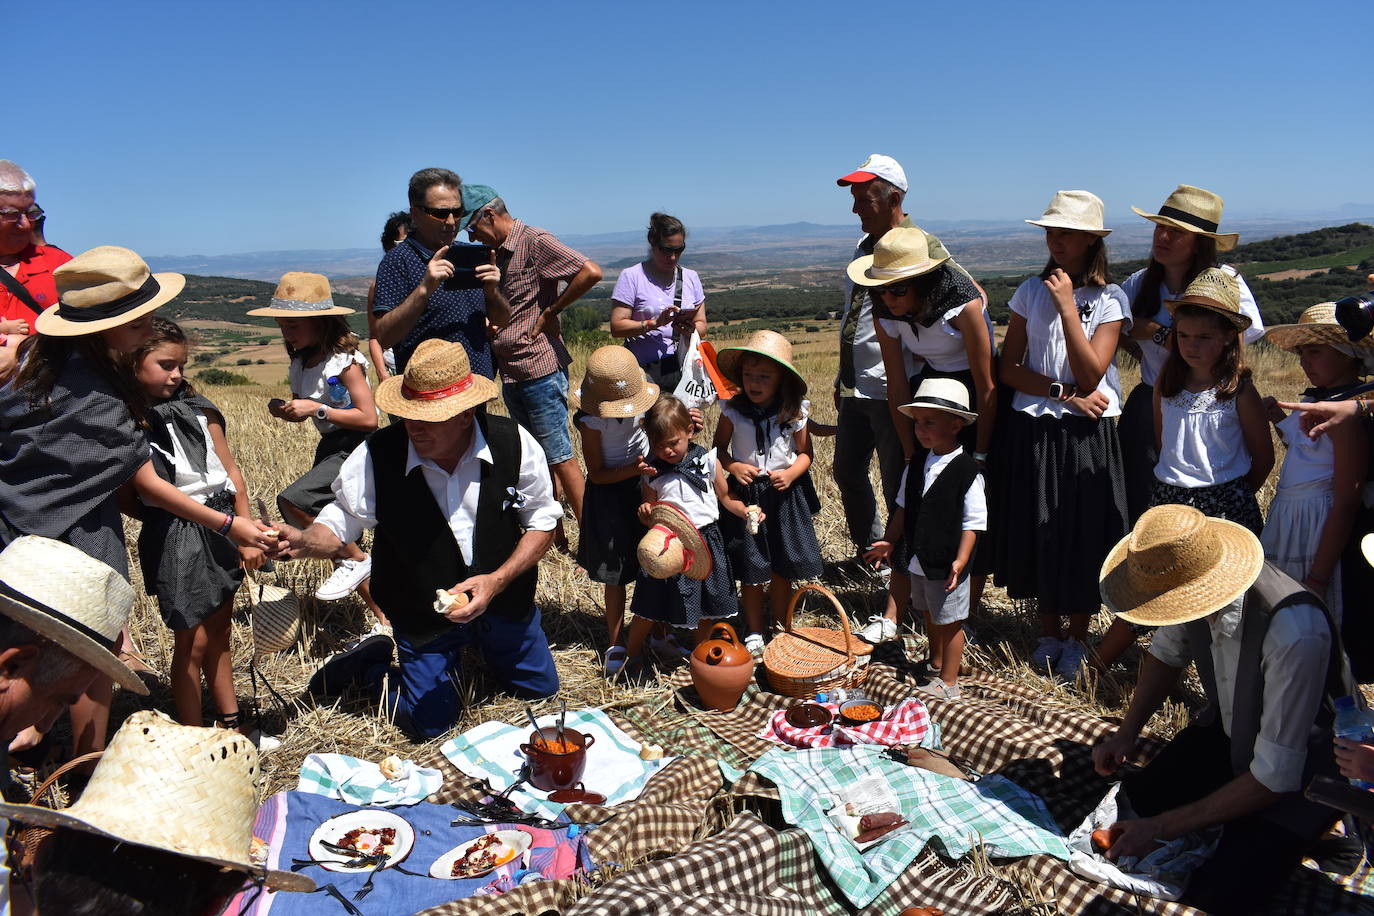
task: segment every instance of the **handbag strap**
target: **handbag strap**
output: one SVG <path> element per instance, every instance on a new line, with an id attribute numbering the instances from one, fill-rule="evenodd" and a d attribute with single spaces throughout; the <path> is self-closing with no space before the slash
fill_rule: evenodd
<path id="1" fill-rule="evenodd" d="M 680 266 L 675 269 L 674 288 L 672 306 L 680 309 L 683 294 L 682 283 L 682 270 Z"/>
<path id="2" fill-rule="evenodd" d="M 44 309 L 32 296 L 26 288 L 6 269 L 0 266 L 0 283 L 12 294 L 37 314 L 41 314 Z"/>

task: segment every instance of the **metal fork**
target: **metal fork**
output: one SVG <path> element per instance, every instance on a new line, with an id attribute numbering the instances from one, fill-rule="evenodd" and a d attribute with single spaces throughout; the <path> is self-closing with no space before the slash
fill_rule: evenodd
<path id="1" fill-rule="evenodd" d="M 387 853 L 382 853 L 376 857 L 376 865 L 369 874 L 365 883 L 353 896 L 354 902 L 359 902 L 369 895 L 373 889 L 373 882 L 378 872 L 385 868 L 390 857 Z"/>

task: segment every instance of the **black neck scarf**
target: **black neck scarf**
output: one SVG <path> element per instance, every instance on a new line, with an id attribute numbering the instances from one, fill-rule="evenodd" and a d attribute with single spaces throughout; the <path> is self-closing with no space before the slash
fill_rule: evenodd
<path id="1" fill-rule="evenodd" d="M 770 421 L 776 421 L 781 404 L 781 396 L 776 396 L 764 405 L 755 404 L 746 397 L 738 398 L 736 406 L 744 416 L 752 421 L 755 435 L 755 453 L 759 460 L 759 466 L 763 467 L 763 461 L 767 455 L 771 439 L 768 432 Z"/>
<path id="2" fill-rule="evenodd" d="M 692 442 L 683 458 L 675 464 L 656 457 L 649 465 L 659 471 L 659 476 L 671 473 L 678 473 L 693 487 L 702 492 L 708 492 L 712 484 L 707 475 L 706 464 L 707 449 Z"/>
<path id="3" fill-rule="evenodd" d="M 211 414 L 223 425 L 222 414 L 210 400 L 201 395 L 188 394 L 187 387 L 183 384 L 169 400 L 153 405 L 148 411 L 150 420 L 148 438 L 168 455 L 176 453 L 172 441 L 172 434 L 179 441 L 193 469 L 199 474 L 204 475 L 208 468 L 207 450 L 211 447 L 199 422 L 196 408 Z"/>

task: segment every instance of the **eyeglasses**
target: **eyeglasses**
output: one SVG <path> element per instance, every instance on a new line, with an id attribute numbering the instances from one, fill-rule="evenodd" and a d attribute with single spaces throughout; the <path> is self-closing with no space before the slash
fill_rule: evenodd
<path id="1" fill-rule="evenodd" d="M 476 212 L 469 221 L 466 228 L 471 231 L 474 226 L 483 219 L 490 215 L 491 211 L 487 208 L 483 207 Z"/>
<path id="2" fill-rule="evenodd" d="M 910 288 L 908 285 L 903 284 L 899 285 L 893 285 L 878 287 L 875 290 L 876 294 L 881 295 L 902 296 L 906 295 Z"/>
<path id="3" fill-rule="evenodd" d="M 680 255 L 685 251 L 686 245 L 673 246 L 657 245 L 658 250 L 668 255 Z"/>
<path id="4" fill-rule="evenodd" d="M 24 210 L 19 210 L 11 208 L 0 209 L 0 224 L 18 224 L 21 218 L 27 218 L 30 223 L 36 223 L 44 217 L 45 211 L 40 207 L 36 205 Z"/>
<path id="5" fill-rule="evenodd" d="M 445 221 L 449 218 L 460 219 L 465 213 L 464 207 L 446 208 L 439 208 L 429 207 L 421 205 L 419 208 L 428 215 L 438 220 Z"/>

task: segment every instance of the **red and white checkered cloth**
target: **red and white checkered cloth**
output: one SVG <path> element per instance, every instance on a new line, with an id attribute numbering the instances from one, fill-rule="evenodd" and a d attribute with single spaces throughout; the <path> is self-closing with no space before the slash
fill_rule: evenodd
<path id="1" fill-rule="evenodd" d="M 834 725 L 824 725 L 811 728 L 797 728 L 786 722 L 784 710 L 775 711 L 758 737 L 796 747 L 817 748 L 863 744 L 890 746 L 918 745 L 930 730 L 930 718 L 924 703 L 912 697 L 885 711 L 886 715 L 879 720 L 855 727 L 841 725 L 837 719 Z M 821 703 L 833 715 L 838 713 L 838 703 Z"/>

